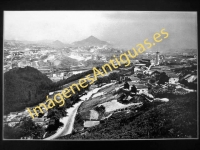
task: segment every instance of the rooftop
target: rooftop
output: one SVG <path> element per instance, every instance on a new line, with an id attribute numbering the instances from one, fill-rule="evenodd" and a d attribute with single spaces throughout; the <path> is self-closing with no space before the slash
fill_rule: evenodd
<path id="1" fill-rule="evenodd" d="M 179 78 L 178 75 L 177 75 L 174 73 L 166 73 L 168 77 L 173 78 Z"/>

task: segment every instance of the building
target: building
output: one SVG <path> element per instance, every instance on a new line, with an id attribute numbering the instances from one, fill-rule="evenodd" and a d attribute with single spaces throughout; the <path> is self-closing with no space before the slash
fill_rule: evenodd
<path id="1" fill-rule="evenodd" d="M 180 80 L 177 78 L 169 78 L 169 83 L 171 84 L 175 84 Z"/>
<path id="2" fill-rule="evenodd" d="M 145 64 L 148 68 L 151 64 L 151 60 L 149 59 L 142 59 L 138 61 L 143 64 Z"/>
<path id="3" fill-rule="evenodd" d="M 41 125 L 45 124 L 45 122 L 44 118 L 34 118 L 32 119 L 35 124 Z"/>
<path id="4" fill-rule="evenodd" d="M 187 62 L 187 60 L 185 59 L 183 59 L 179 62 L 182 64 L 186 64 Z"/>
<path id="5" fill-rule="evenodd" d="M 10 115 L 18 115 L 18 112 L 10 112 Z"/>
<path id="6" fill-rule="evenodd" d="M 13 127 L 20 122 L 20 118 L 14 118 L 9 121 L 7 120 L 9 122 L 5 122 L 9 125 L 7 126 Z"/>
<path id="7" fill-rule="evenodd" d="M 94 126 L 98 125 L 100 122 L 101 121 L 84 121 L 84 127 L 88 128 Z"/>
<path id="8" fill-rule="evenodd" d="M 170 84 L 174 84 L 178 82 L 179 81 L 179 77 L 174 73 L 166 73 L 169 78 L 169 82 Z"/>
<path id="9" fill-rule="evenodd" d="M 137 77 L 132 76 L 128 77 L 130 78 L 132 82 L 139 82 L 141 80 Z"/>
<path id="10" fill-rule="evenodd" d="M 189 54 L 188 53 L 184 53 L 181 55 L 185 56 L 189 56 Z"/>
<path id="11" fill-rule="evenodd" d="M 197 75 L 194 75 L 191 74 L 187 75 L 183 78 L 189 82 L 189 83 L 194 82 L 197 80 Z"/>
<path id="12" fill-rule="evenodd" d="M 46 74 L 50 74 L 52 72 L 50 68 L 49 69 L 47 68 L 41 68 L 39 69 L 38 69 L 41 73 Z"/>
<path id="13" fill-rule="evenodd" d="M 31 66 L 31 63 L 29 61 L 23 60 L 18 63 L 18 67 L 19 67 L 23 68 L 27 66 Z"/>

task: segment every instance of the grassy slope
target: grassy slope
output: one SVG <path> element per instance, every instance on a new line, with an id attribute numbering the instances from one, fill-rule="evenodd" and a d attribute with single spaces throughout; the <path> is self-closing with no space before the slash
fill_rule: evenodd
<path id="1" fill-rule="evenodd" d="M 124 112 L 116 114 L 109 118 L 106 122 L 94 127 L 87 129 L 87 135 L 80 135 L 80 133 L 76 133 L 72 135 L 68 135 L 60 138 L 61 139 L 126 139 L 159 138 L 184 138 L 197 137 L 197 93 L 190 93 L 184 96 L 177 96 L 168 94 L 164 95 L 160 95 L 160 97 L 166 97 L 170 99 L 169 103 L 159 104 L 161 105 L 154 104 L 154 109 L 152 104 L 150 104 L 145 109 L 144 107 L 136 113 L 132 112 L 128 114 L 124 113 Z"/>
<path id="2" fill-rule="evenodd" d="M 88 111 L 92 109 L 97 105 L 114 99 L 116 98 L 113 96 L 113 94 L 108 93 L 115 89 L 116 85 L 112 85 L 110 86 L 99 90 L 98 93 L 101 92 L 107 92 L 107 93 L 103 95 L 106 97 L 100 96 L 96 97 L 89 100 L 83 102 L 79 108 L 78 112 L 84 112 Z"/>

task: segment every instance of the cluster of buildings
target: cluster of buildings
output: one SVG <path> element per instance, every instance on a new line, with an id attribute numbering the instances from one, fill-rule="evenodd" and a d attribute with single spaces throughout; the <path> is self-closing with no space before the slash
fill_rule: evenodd
<path id="1" fill-rule="evenodd" d="M 180 85 L 179 81 L 184 79 L 189 83 L 197 83 L 197 65 L 196 54 L 192 54 L 188 55 L 184 54 L 181 54 L 170 56 L 170 54 L 166 55 L 162 55 L 161 56 L 159 52 L 156 52 L 156 53 L 142 57 L 132 62 L 134 65 L 134 75 L 130 75 L 128 74 L 132 74 L 127 72 L 128 69 L 122 69 L 124 70 L 120 71 L 132 81 L 128 83 L 131 85 L 134 84 L 139 91 L 144 91 L 148 93 L 148 85 L 147 87 L 148 80 L 160 75 L 163 71 L 169 77 L 168 84 L 176 86 Z M 177 72 L 179 73 L 175 72 L 176 68 L 190 67 L 194 65 L 194 70 L 190 71 L 190 72 L 183 75 L 183 73 Z M 180 60 L 184 60 L 183 59 L 188 61 L 188 63 L 184 63 L 180 64 Z M 142 80 L 138 77 L 139 73 L 142 77 Z M 176 61 L 175 62 L 177 61 L 177 63 L 171 63 L 172 62 Z M 168 61 L 169 63 L 165 63 L 163 62 Z"/>
<path id="2" fill-rule="evenodd" d="M 41 66 L 40 64 L 43 56 L 48 55 L 50 53 L 55 52 L 55 50 L 41 50 L 41 48 L 39 47 L 31 47 L 33 48 L 17 49 L 18 50 L 14 49 L 15 48 L 9 50 L 5 49 L 4 50 L 4 72 L 5 72 L 13 68 L 18 67 L 25 68 L 23 67 L 30 66 L 35 68 L 39 68 Z M 46 66 L 49 66 L 49 64 L 46 64 Z"/>
<path id="3" fill-rule="evenodd" d="M 93 64 L 91 62 L 87 64 L 81 63 L 82 61 L 85 62 L 88 60 L 106 62 L 108 58 L 104 55 L 99 55 L 96 51 L 96 50 L 103 49 L 109 49 L 104 46 L 104 47 L 93 46 L 89 47 L 71 47 L 60 49 L 52 49 L 47 46 L 34 46 L 36 45 L 28 46 L 24 46 L 19 45 L 11 46 L 5 43 L 4 48 L 4 64 L 3 69 L 4 73 L 8 71 L 13 68 L 18 67 L 23 68 L 27 66 L 33 67 L 49 77 L 52 81 L 57 81 L 70 77 L 71 75 L 80 73 L 89 70 L 89 66 L 91 70 Z M 62 63 L 62 59 L 68 59 L 63 57 L 66 56 L 69 58 L 72 58 L 72 60 L 69 60 L 69 66 L 68 63 L 66 67 L 64 64 L 62 68 L 62 65 L 56 68 L 56 65 Z M 73 62 L 75 60 L 79 63 L 74 64 Z"/>
<path id="4" fill-rule="evenodd" d="M 6 114 L 3 118 L 4 125 L 6 125 L 6 124 L 11 127 L 13 127 L 21 122 L 23 118 L 30 118 L 30 115 L 28 111 L 26 110 L 18 112 L 10 112 L 7 116 Z M 32 120 L 34 123 L 45 127 L 46 128 L 49 122 L 49 117 L 47 120 L 47 111 L 41 118 L 37 118 L 39 117 L 32 119 Z"/>

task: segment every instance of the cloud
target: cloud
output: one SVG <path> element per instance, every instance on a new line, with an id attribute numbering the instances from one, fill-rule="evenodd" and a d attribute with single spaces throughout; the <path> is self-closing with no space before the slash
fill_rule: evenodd
<path id="1" fill-rule="evenodd" d="M 152 38 L 152 36 L 155 32 L 159 32 L 162 28 L 166 28 L 166 31 L 168 31 L 170 36 L 168 42 L 169 47 L 177 47 L 181 48 L 185 47 L 189 48 L 192 47 L 197 48 L 197 12 L 164 12 L 158 11 L 154 12 L 136 11 L 4 11 L 4 39 L 36 40 L 59 40 L 70 43 L 75 41 L 84 39 L 91 35 L 93 35 L 102 40 L 109 41 L 120 44 L 129 46 L 133 46 L 137 44 L 147 38 Z"/>

